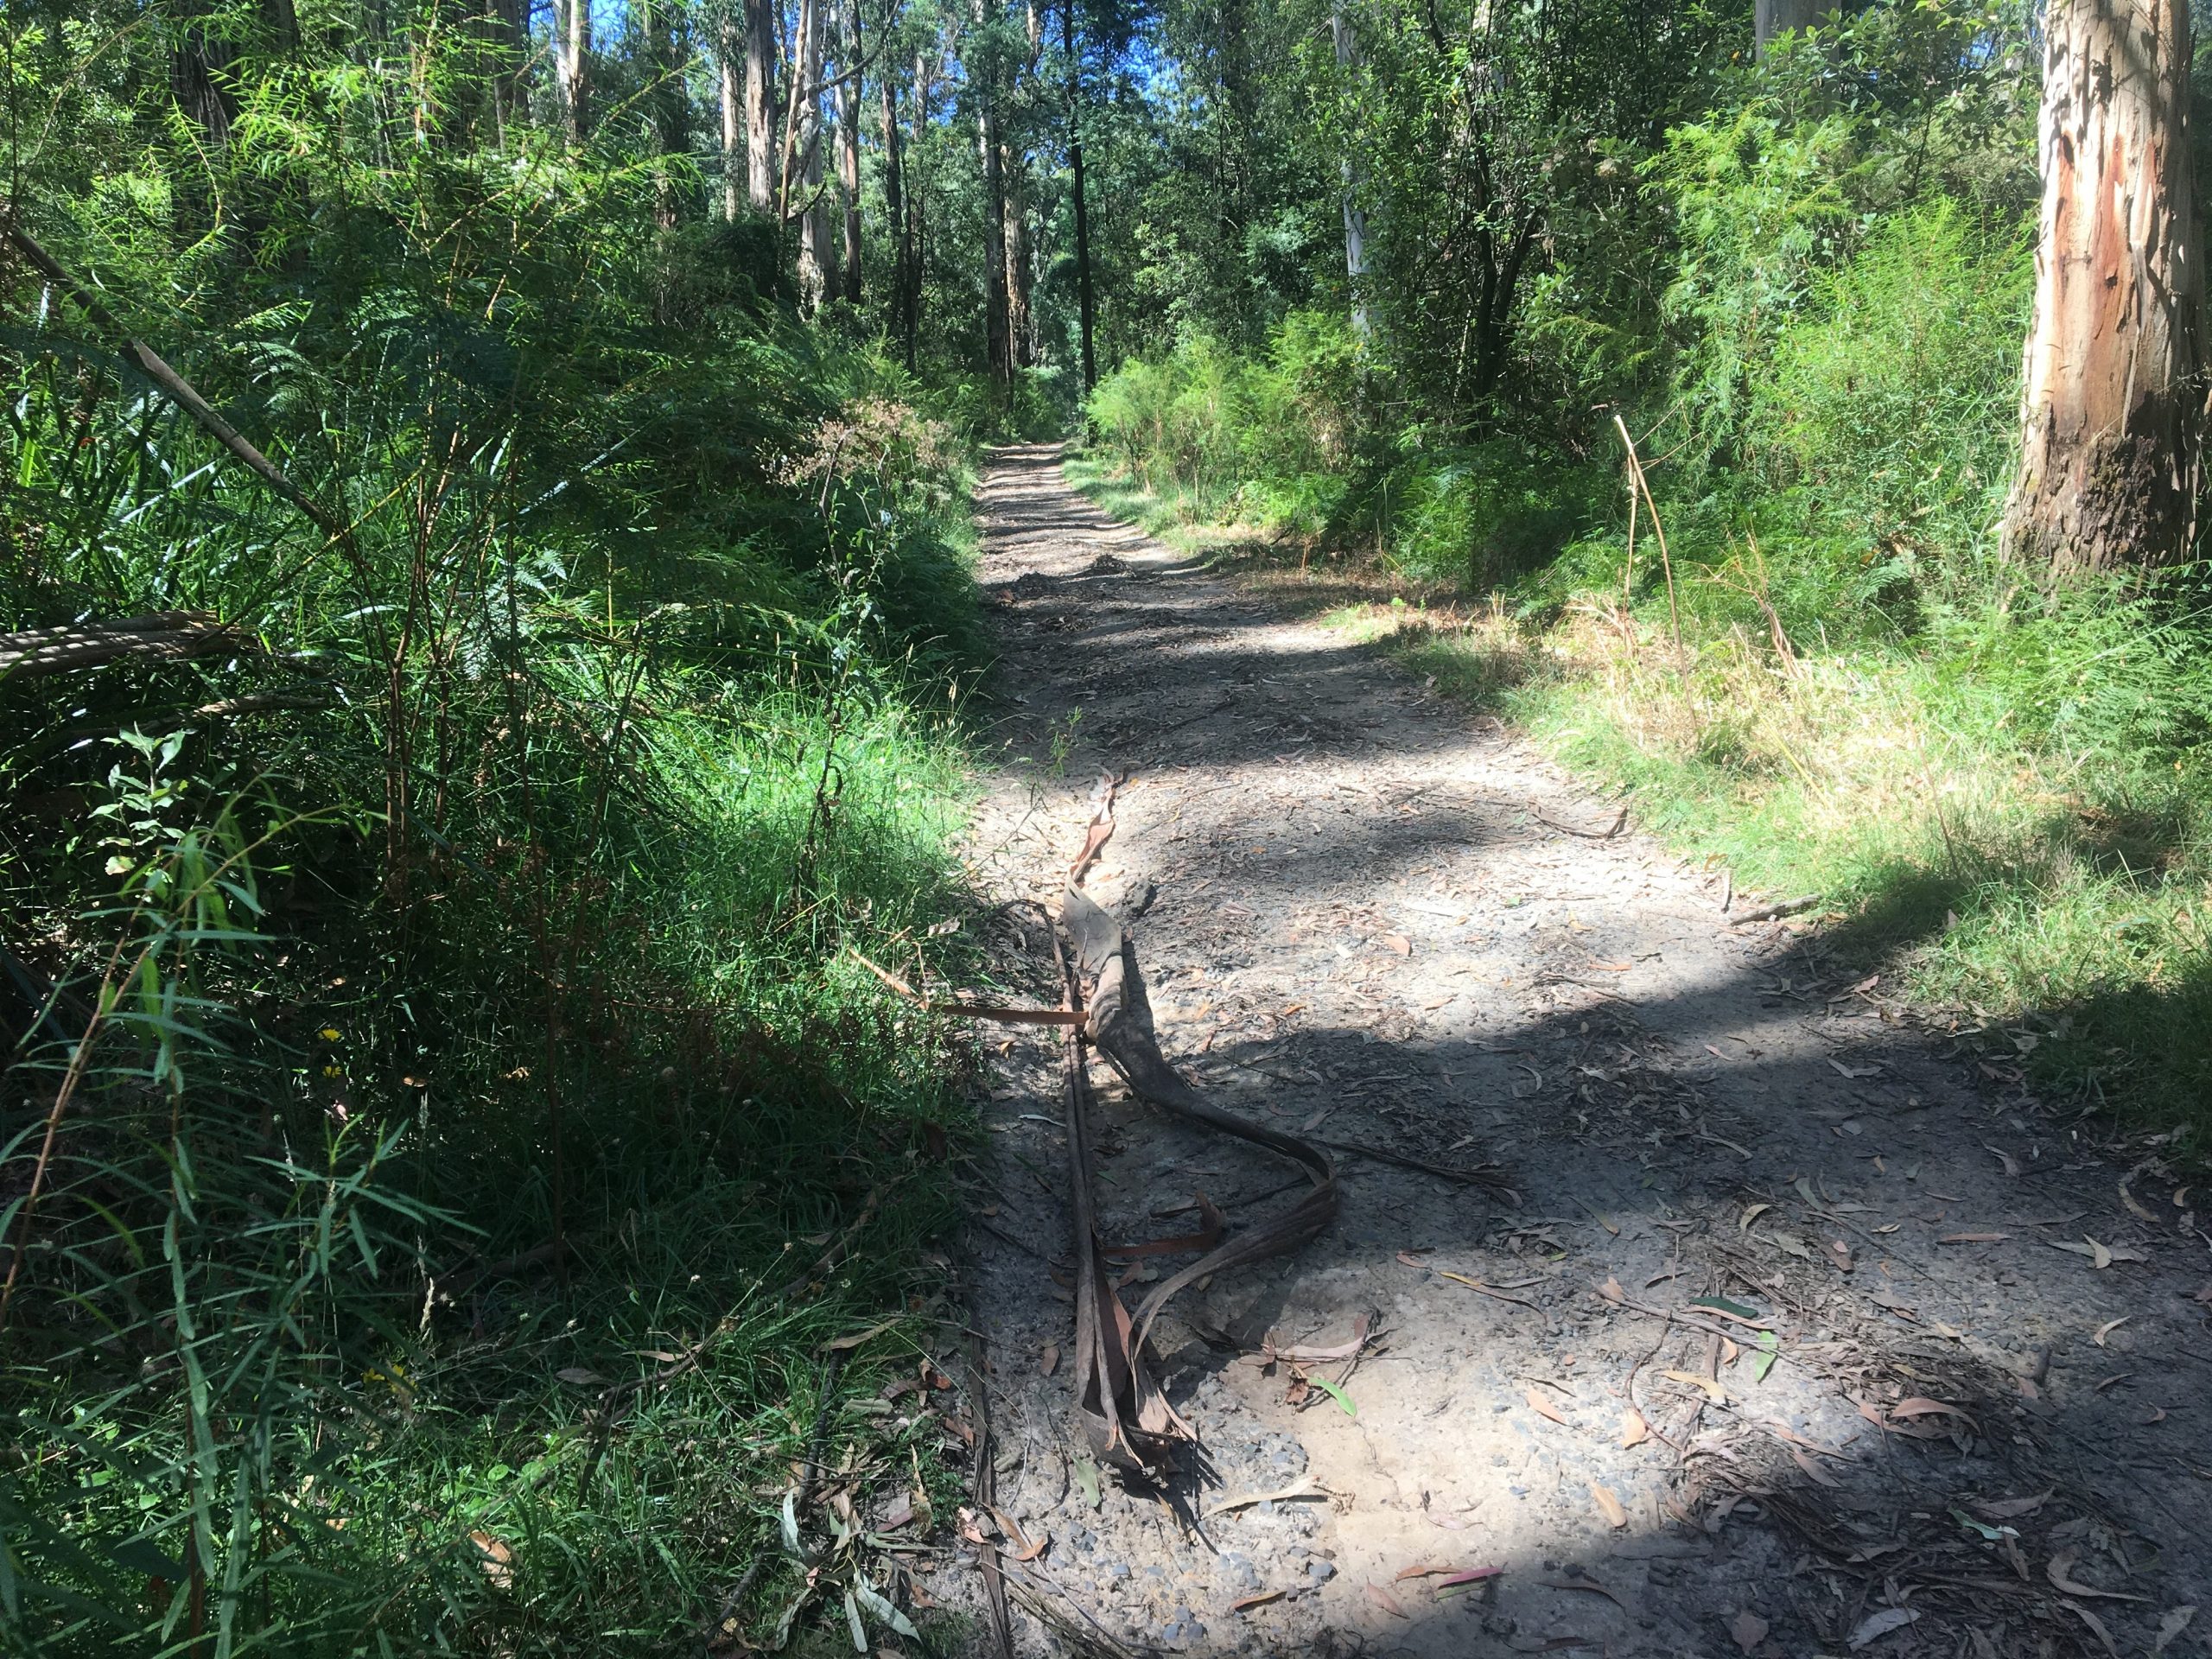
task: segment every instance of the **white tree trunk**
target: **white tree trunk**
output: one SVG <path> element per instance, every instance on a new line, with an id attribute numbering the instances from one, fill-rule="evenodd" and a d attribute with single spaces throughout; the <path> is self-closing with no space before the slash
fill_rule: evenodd
<path id="1" fill-rule="evenodd" d="M 745 103 L 747 194 L 753 211 L 765 216 L 777 213 L 776 88 L 775 84 L 777 49 L 774 0 L 742 0 L 746 71 Z"/>
<path id="2" fill-rule="evenodd" d="M 1828 7 L 1821 0 L 1755 0 L 1755 45 L 1758 56 L 1764 58 L 1771 40 L 1777 35 L 1813 27 L 1826 15 Z"/>
<path id="3" fill-rule="evenodd" d="M 863 86 L 859 67 L 863 60 L 860 17 L 856 0 L 845 0 L 840 51 L 844 61 L 839 66 L 849 74 L 836 90 L 836 105 L 838 130 L 837 169 L 842 201 L 842 273 L 839 286 L 846 302 L 857 306 L 862 296 L 862 233 L 861 204 L 861 116 Z"/>
<path id="4" fill-rule="evenodd" d="M 726 13 L 718 29 L 718 79 L 721 173 L 721 209 L 723 219 L 734 223 L 741 215 L 745 200 L 745 102 L 741 67 L 742 48 L 741 31 L 735 17 Z"/>
<path id="5" fill-rule="evenodd" d="M 835 278 L 827 207 L 823 200 L 823 161 L 822 92 L 824 29 L 819 0 L 801 0 L 791 96 L 796 100 L 794 113 L 798 170 L 794 206 L 799 217 L 799 284 L 803 308 L 811 313 L 833 296 Z"/>
<path id="6" fill-rule="evenodd" d="M 564 0 L 563 10 L 556 15 L 558 67 L 563 108 L 567 136 L 571 143 L 582 143 L 588 127 L 589 65 L 592 46 L 590 0 Z"/>
<path id="7" fill-rule="evenodd" d="M 2200 259 L 2189 127 L 2190 35 L 2187 0 L 2053 0 L 2049 11 L 2040 137 L 2043 182 L 2035 311 L 2024 358 L 2021 461 L 2005 523 L 2011 552 L 2063 569 L 2091 569 L 2184 557 L 2193 540 L 2203 404 Z"/>
<path id="8" fill-rule="evenodd" d="M 1351 295 L 1351 319 L 1356 334 L 1364 340 L 1370 333 L 1371 323 L 1364 291 L 1367 266 L 1365 246 L 1367 230 L 1364 211 L 1357 200 L 1361 178 L 1357 166 L 1348 149 L 1340 164 L 1346 270 Z M 1357 41 L 1345 10 L 1345 0 L 1333 0 L 1331 20 L 1335 57 L 1340 73 L 1346 74 L 1359 63 Z"/>

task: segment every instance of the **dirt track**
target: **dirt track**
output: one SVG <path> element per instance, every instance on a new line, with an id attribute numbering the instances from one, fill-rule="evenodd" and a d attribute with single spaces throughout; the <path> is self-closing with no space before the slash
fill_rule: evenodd
<path id="1" fill-rule="evenodd" d="M 1124 773 L 1113 837 L 1087 891 L 1133 923 L 1166 1054 L 1223 1104 L 1281 1127 L 1454 1166 L 1495 1162 L 1519 1201 L 1348 1155 L 1341 1220 L 1300 1253 L 1185 1292 L 1155 1338 L 1170 1396 L 1205 1440 L 1163 1493 L 1090 1479 L 1067 1392 L 1072 1310 L 1048 1264 L 1068 1255 L 1057 1037 L 997 1037 L 988 1121 L 995 1170 L 970 1236 L 992 1361 L 1000 1509 L 1049 1548 L 1031 1567 L 1055 1623 L 1015 1612 L 1021 1652 L 1101 1650 L 1485 1656 L 1561 1649 L 1626 1655 L 2065 1655 L 2143 1652 L 2212 1582 L 2203 1506 L 2212 1493 L 2212 1259 L 2190 1196 L 2050 1112 L 2024 1093 L 2006 1032 L 1930 1032 L 1886 1005 L 1884 985 L 1827 966 L 1816 934 L 1786 921 L 1732 926 L 1717 877 L 1684 868 L 1586 795 L 1503 730 L 1449 708 L 1371 653 L 1294 621 L 1100 514 L 1062 483 L 1054 450 L 1004 451 L 983 486 L 984 583 L 1001 639 L 1002 749 L 972 839 L 976 885 L 988 900 L 1055 899 L 1102 769 Z M 1264 1154 L 1171 1125 L 1118 1092 L 1103 1067 L 1102 1216 L 1115 1241 L 1184 1233 L 1194 1192 L 1249 1217 L 1285 1173 Z M 1363 1313 L 1382 1335 L 1330 1394 L 1246 1361 L 1262 1341 L 1342 1343 Z M 1045 990 L 1050 953 L 1037 924 L 999 930 L 1009 983 Z M 935 1594 L 974 1605 L 973 1560 L 938 1575 Z M 1303 1484 L 1315 1493 L 1207 1516 L 1220 1500 Z M 2209 1651 L 2209 1609 L 2164 1650 Z M 1440 1591 L 1442 1568 L 1499 1574 Z"/>

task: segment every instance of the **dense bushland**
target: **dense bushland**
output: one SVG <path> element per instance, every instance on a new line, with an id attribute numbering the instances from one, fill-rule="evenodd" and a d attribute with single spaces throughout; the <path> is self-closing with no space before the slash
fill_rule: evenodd
<path id="1" fill-rule="evenodd" d="M 106 36 L 60 16 L 14 34 L 10 101 L 26 144 L 15 212 L 85 296 L 8 251 L 0 627 L 19 648 L 80 624 L 84 666 L 1 669 L 0 1081 L 0 1645 L 11 1652 L 630 1651 L 724 1640 L 798 1581 L 776 1550 L 776 1467 L 912 1347 L 895 1330 L 831 1368 L 822 1343 L 938 1295 L 925 1243 L 950 1212 L 937 1168 L 962 1122 L 960 1052 L 885 995 L 850 952 L 914 966 L 957 898 L 946 848 L 964 786 L 955 719 L 976 671 L 964 498 L 969 439 L 880 354 L 795 321 L 774 232 L 658 213 L 690 167 L 613 120 L 582 149 L 498 107 L 470 42 L 417 33 L 364 61 L 313 30 L 283 52 L 240 23 L 224 145 L 191 142 L 165 74 L 179 21 Z M 300 500 L 242 463 L 132 355 L 142 338 L 286 475 Z M 921 1490 L 950 1475 L 920 1428 L 841 1427 L 836 1454 L 890 1459 Z M 820 1590 L 869 1573 L 847 1552 Z"/>
<path id="2" fill-rule="evenodd" d="M 1346 612 L 1347 623 L 1393 638 L 1426 674 L 1518 713 L 1579 766 L 1634 791 L 1647 823 L 1732 866 L 1738 882 L 1821 893 L 1868 965 L 1903 973 L 1965 1025 L 2001 1027 L 2046 1085 L 2194 1127 L 2212 1077 L 2212 972 L 2202 918 L 2212 815 L 2202 582 L 2194 570 L 2056 587 L 2000 555 L 1998 530 L 2015 462 L 2021 346 L 2033 277 L 2033 75 L 2017 23 L 1960 9 L 1875 7 L 1750 67 L 1716 71 L 1645 148 L 1605 147 L 1551 214 L 1557 238 L 1522 304 L 1500 397 L 1473 404 L 1440 401 L 1429 349 L 1378 319 L 1363 337 L 1342 307 L 1292 314 L 1255 348 L 1197 334 L 1103 381 L 1090 404 L 1094 486 L 1211 545 L 1263 535 L 1294 547 L 1309 580 L 1335 585 L 1350 569 L 1395 591 L 1392 607 Z M 1631 517 L 1617 410 L 1638 444 L 1667 539 L 1663 563 L 1648 511 Z"/>

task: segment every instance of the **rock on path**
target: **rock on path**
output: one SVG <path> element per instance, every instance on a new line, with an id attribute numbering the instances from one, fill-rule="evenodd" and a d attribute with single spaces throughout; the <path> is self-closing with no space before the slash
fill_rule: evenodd
<path id="1" fill-rule="evenodd" d="M 989 1175 L 969 1236 L 992 1374 L 1000 1509 L 1050 1545 L 1037 1564 L 1052 1619 L 1015 1613 L 1017 1649 L 1483 1656 L 1573 1649 L 1616 1655 L 2055 1655 L 2145 1652 L 2212 1584 L 2201 1516 L 2212 1484 L 2208 1245 L 2187 1191 L 2113 1160 L 2094 1128 L 2039 1109 L 2010 1069 L 1904 1015 L 1789 925 L 1730 926 L 1715 883 L 1633 832 L 1593 840 L 1615 815 L 1497 726 L 1453 710 L 1370 652 L 1298 622 L 1100 513 L 1065 486 L 1051 448 L 1001 451 L 982 488 L 982 582 L 1001 640 L 998 749 L 971 841 L 973 880 L 987 901 L 1056 898 L 1101 769 L 1125 772 L 1114 836 L 1086 888 L 1134 923 L 1166 1053 L 1224 1105 L 1281 1126 L 1451 1164 L 1496 1161 L 1519 1202 L 1350 1156 L 1338 1225 L 1301 1252 L 1185 1291 L 1154 1333 L 1169 1395 L 1205 1439 L 1165 1491 L 1091 1482 L 1069 1401 L 1071 1303 L 1050 1268 L 1069 1250 L 1054 1033 L 990 1033 Z M 1172 1124 L 1129 1101 L 1100 1065 L 1103 1224 L 1117 1241 L 1184 1232 L 1195 1192 L 1249 1216 L 1287 1173 L 1262 1154 Z M 1363 1313 L 1384 1334 L 1340 1384 L 1355 1412 L 1245 1360 L 1262 1339 L 1339 1343 Z M 1054 995 L 1042 927 L 1012 910 L 996 934 L 1009 984 Z M 972 1549 L 932 1580 L 939 1598 L 974 1605 Z M 1214 1503 L 1305 1483 L 1317 1494 L 1206 1515 Z M 2212 1609 L 2166 1649 L 2205 1652 Z M 1498 1574 L 1440 1590 L 1445 1569 Z"/>

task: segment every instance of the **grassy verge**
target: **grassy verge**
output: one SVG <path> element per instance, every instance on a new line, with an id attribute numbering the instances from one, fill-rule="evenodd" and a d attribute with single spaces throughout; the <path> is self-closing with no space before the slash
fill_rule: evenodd
<path id="1" fill-rule="evenodd" d="M 2133 727 L 2103 733 L 2084 715 L 2121 697 L 2141 652 L 2186 636 L 2149 605 L 2085 600 L 2077 610 L 1988 616 L 1918 645 L 1812 652 L 1739 628 L 1691 628 L 1681 654 L 1672 650 L 1663 600 L 1630 607 L 1599 591 L 1520 613 L 1504 600 L 1472 606 L 1450 587 L 1415 581 L 1379 559 L 1325 555 L 1276 540 L 1274 527 L 1212 524 L 1195 503 L 1147 493 L 1096 458 L 1079 459 L 1070 476 L 1104 507 L 1190 550 L 1204 552 L 1332 626 L 1370 639 L 1457 698 L 1512 719 L 1594 786 L 1624 792 L 1642 824 L 1682 855 L 1732 869 L 1738 891 L 1821 895 L 1818 922 L 1841 960 L 1889 977 L 1929 1013 L 1971 1038 L 1993 1080 L 2025 1079 L 2050 1098 L 2104 1106 L 2201 1152 L 2212 1090 L 2212 850 L 2206 781 L 2185 731 L 2132 747 Z M 2146 700 L 2163 690 L 2151 673 L 2139 687 Z"/>
<path id="2" fill-rule="evenodd" d="M 696 340 L 640 302 L 601 335 L 612 370 L 563 333 L 461 441 L 442 421 L 459 369 L 413 404 L 373 355 L 327 365 L 383 448 L 325 457 L 282 426 L 312 494 L 363 504 L 338 547 L 210 440 L 60 338 L 11 362 L 5 527 L 41 557 L 0 564 L 0 632 L 166 613 L 221 619 L 220 652 L 122 658 L 0 681 L 0 1649 L 13 1654 L 622 1654 L 851 1643 L 854 1622 L 886 1642 L 925 1614 L 901 1563 L 950 1508 L 967 1452 L 947 1423 L 949 1163 L 969 1133 L 966 1037 L 892 996 L 858 959 L 957 972 L 963 945 L 938 928 L 964 903 L 950 846 L 968 791 L 960 699 L 978 672 L 966 447 L 897 372 L 765 310 L 715 308 Z"/>
<path id="3" fill-rule="evenodd" d="M 953 1218 L 945 1164 L 968 1133 L 961 1037 L 898 1002 L 855 960 L 957 963 L 957 943 L 927 937 L 961 902 L 947 843 L 965 808 L 965 755 L 943 674 L 887 671 L 888 642 L 860 633 L 786 651 L 783 673 L 660 659 L 620 758 L 563 749 L 563 715 L 611 730 L 620 705 L 572 695 L 531 709 L 546 776 L 492 821 L 454 814 L 406 864 L 409 895 L 358 879 L 385 827 L 361 806 L 303 812 L 300 778 L 320 754 L 375 778 L 377 756 L 339 715 L 283 715 L 251 735 L 275 764 L 255 766 L 232 746 L 127 734 L 112 774 L 86 786 L 121 888 L 37 910 L 43 933 L 10 938 L 11 969 L 62 956 L 43 1027 L 27 1033 L 10 1074 L 6 1214 L 25 1250 L 0 1381 L 19 1439 L 0 1478 L 12 1652 L 239 1651 L 257 1636 L 318 1652 L 655 1653 L 832 1622 L 862 1586 L 906 1605 L 897 1553 L 951 1506 L 962 1450 L 897 1384 L 928 1400 L 951 1308 L 936 1240 Z M 805 1458 L 829 1471 L 797 1517 L 818 1573 L 783 1548 L 779 1510 Z M 886 1544 L 844 1522 L 922 1516 Z M 4 867 L 24 881 L 40 849 L 14 836 Z M 624 654 L 592 670 L 636 683 Z M 57 1155 L 35 1174 L 48 1123 Z"/>

